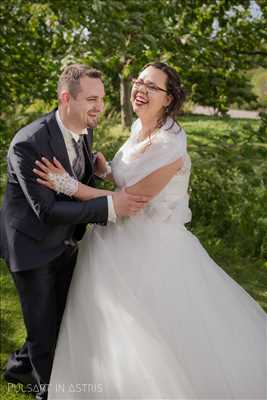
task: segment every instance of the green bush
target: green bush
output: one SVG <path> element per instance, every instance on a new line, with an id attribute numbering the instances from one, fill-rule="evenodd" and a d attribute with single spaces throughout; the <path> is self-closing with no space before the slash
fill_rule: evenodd
<path id="1" fill-rule="evenodd" d="M 266 140 L 267 136 L 266 121 L 266 113 L 262 118 L 260 126 L 256 128 L 247 123 L 239 129 L 230 129 L 219 136 L 215 133 L 211 136 L 207 131 L 205 136 L 209 138 L 206 143 L 199 143 L 197 134 L 191 138 L 191 154 L 193 161 L 193 168 L 191 180 L 192 193 L 191 200 L 191 206 L 193 214 L 192 229 L 198 233 L 202 233 L 208 240 L 211 247 L 220 241 L 227 242 L 235 252 L 243 256 L 262 257 L 267 257 L 267 194 L 266 190 L 267 176 L 266 166 L 267 152 Z"/>
<path id="2" fill-rule="evenodd" d="M 15 133 L 22 127 L 28 124 L 42 115 L 46 113 L 54 107 L 50 103 L 50 105 L 40 100 L 38 100 L 29 107 L 25 107 L 22 105 L 16 107 L 10 106 L 5 112 L 0 115 L 0 200 L 2 195 L 5 188 L 6 178 L 6 158 L 8 147 Z"/>

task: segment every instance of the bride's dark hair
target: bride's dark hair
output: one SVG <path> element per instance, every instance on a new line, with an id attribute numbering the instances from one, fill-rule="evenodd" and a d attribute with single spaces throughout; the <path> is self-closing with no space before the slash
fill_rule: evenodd
<path id="1" fill-rule="evenodd" d="M 167 78 L 166 83 L 166 88 L 168 95 L 172 96 L 172 101 L 165 109 L 164 115 L 159 123 L 161 126 L 167 121 L 167 117 L 171 117 L 174 121 L 177 116 L 186 98 L 186 93 L 184 87 L 182 86 L 180 77 L 176 70 L 168 65 L 164 63 L 160 62 L 155 62 L 149 63 L 142 69 L 148 68 L 147 67 L 151 66 L 160 70 L 164 72 Z"/>

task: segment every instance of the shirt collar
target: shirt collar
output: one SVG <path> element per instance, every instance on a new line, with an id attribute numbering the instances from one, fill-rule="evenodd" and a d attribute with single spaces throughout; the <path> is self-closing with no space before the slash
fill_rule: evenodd
<path id="1" fill-rule="evenodd" d="M 81 135 L 87 135 L 88 133 L 88 131 L 85 127 L 80 133 L 76 133 L 65 127 L 60 117 L 59 111 L 57 108 L 56 113 L 56 119 L 60 128 L 63 133 L 69 133 L 73 139 L 77 142 L 78 142 L 81 137 Z"/>

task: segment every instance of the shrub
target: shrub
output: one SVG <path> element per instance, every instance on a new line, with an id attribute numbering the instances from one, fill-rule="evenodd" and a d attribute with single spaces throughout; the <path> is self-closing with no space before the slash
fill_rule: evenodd
<path id="1" fill-rule="evenodd" d="M 200 233 L 207 238 L 211 246 L 222 240 L 229 244 L 235 252 L 244 256 L 267 257 L 267 194 L 266 190 L 267 176 L 266 166 L 267 152 L 266 140 L 267 136 L 267 118 L 265 113 L 262 117 L 260 126 L 256 128 L 249 124 L 242 126 L 239 130 L 231 129 L 222 135 L 209 136 L 208 142 L 204 144 L 196 144 L 192 139 L 191 154 L 193 161 L 193 168 L 191 180 L 192 193 L 191 200 L 191 206 L 193 214 L 192 228 L 195 232 Z"/>

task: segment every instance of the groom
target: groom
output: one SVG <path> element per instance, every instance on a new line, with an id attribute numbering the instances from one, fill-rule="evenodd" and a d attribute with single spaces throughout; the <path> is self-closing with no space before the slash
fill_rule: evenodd
<path id="1" fill-rule="evenodd" d="M 57 337 L 77 255 L 77 241 L 83 237 L 87 223 L 105 224 L 109 221 L 115 222 L 117 217 L 132 215 L 144 206 L 148 199 L 140 196 L 132 196 L 123 191 L 114 193 L 114 196 L 102 197 L 83 202 L 76 201 L 64 195 L 58 194 L 38 184 L 33 169 L 37 160 L 44 156 L 50 159 L 54 156 L 60 161 L 68 173 L 75 176 L 84 183 L 93 186 L 95 167 L 91 150 L 93 135 L 93 129 L 97 124 L 99 115 L 103 110 L 104 87 L 100 72 L 79 64 L 74 64 L 65 68 L 58 81 L 58 109 L 37 120 L 20 130 L 12 140 L 8 153 L 8 181 L 0 216 L 0 254 L 8 264 L 20 299 L 27 335 L 24 345 L 10 356 L 6 366 L 4 377 L 9 382 L 26 384 L 37 383 L 40 389 L 35 399 L 47 399 L 47 391 L 45 387 L 49 381 Z"/>

